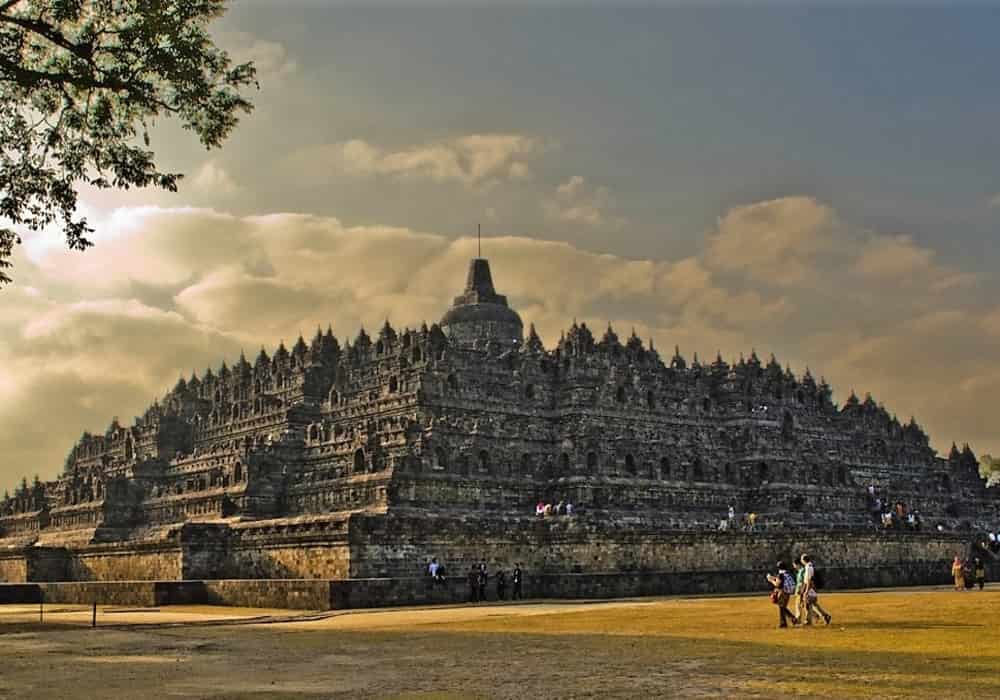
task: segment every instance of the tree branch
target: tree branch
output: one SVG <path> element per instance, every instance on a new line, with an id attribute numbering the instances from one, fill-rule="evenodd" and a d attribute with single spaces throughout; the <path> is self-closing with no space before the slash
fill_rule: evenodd
<path id="1" fill-rule="evenodd" d="M 93 44 L 79 44 L 72 41 L 54 27 L 44 22 L 20 17 L 0 14 L 0 22 L 4 22 L 18 26 L 46 39 L 56 45 L 67 50 L 74 55 L 91 63 L 93 55 Z"/>

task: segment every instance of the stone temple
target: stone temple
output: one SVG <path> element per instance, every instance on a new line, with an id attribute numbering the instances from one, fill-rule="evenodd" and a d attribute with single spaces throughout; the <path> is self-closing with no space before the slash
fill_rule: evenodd
<path id="1" fill-rule="evenodd" d="M 574 322 L 550 350 L 496 290 L 487 259 L 474 259 L 463 291 L 437 324 L 399 332 L 386 323 L 373 338 L 363 331 L 342 347 L 330 330 L 294 344 L 179 382 L 128 427 L 114 419 L 103 435 L 82 434 L 56 481 L 24 483 L 0 505 L 0 581 L 290 579 L 342 580 L 419 578 L 432 555 L 453 572 L 466 572 L 472 562 L 522 563 L 540 592 L 571 595 L 605 591 L 629 593 L 760 586 L 760 569 L 799 545 L 812 547 L 844 583 L 871 582 L 870 570 L 882 571 L 882 581 L 920 581 L 947 573 L 947 562 L 975 529 L 997 524 L 1000 500 L 978 475 L 976 457 L 968 447 L 939 458 L 915 420 L 902 423 L 869 397 L 835 405 L 827 382 L 751 355 L 735 363 L 687 361 L 677 350 L 667 360 L 633 333 L 623 341 L 610 327 L 600 333 Z M 877 531 L 871 511 L 868 487 L 921 513 L 921 532 Z M 738 513 L 757 513 L 757 533 L 717 532 L 731 504 Z M 573 503 L 573 516 L 536 517 L 537 501 Z"/>

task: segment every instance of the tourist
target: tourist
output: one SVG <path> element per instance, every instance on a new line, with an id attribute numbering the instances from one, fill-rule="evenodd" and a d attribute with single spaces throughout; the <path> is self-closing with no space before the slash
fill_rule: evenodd
<path id="1" fill-rule="evenodd" d="M 812 624 L 813 615 L 818 612 L 822 617 L 826 625 L 830 624 L 832 616 L 820 606 L 818 599 L 816 571 L 810 555 L 803 553 L 800 559 L 804 573 L 803 580 L 803 606 L 800 606 L 799 618 L 802 619 L 802 609 L 805 611 L 807 625 Z"/>
<path id="2" fill-rule="evenodd" d="M 545 509 L 545 505 L 544 501 L 539 501 L 536 507 L 536 516 L 543 516 Z"/>
<path id="3" fill-rule="evenodd" d="M 757 516 L 756 512 L 750 512 L 747 518 L 747 532 L 751 533 L 755 531 Z"/>
<path id="4" fill-rule="evenodd" d="M 543 514 L 546 517 L 551 517 L 553 511 L 553 507 L 551 503 L 546 503 L 544 507 Z"/>
<path id="5" fill-rule="evenodd" d="M 964 575 L 964 570 L 962 560 L 956 555 L 952 564 L 951 572 L 954 579 L 954 586 L 956 591 L 964 590 L 965 586 Z"/>
<path id="6" fill-rule="evenodd" d="M 427 572 L 433 579 L 437 579 L 439 565 L 436 558 L 432 558 L 427 568 Z"/>
<path id="7" fill-rule="evenodd" d="M 978 586 L 979 590 L 983 590 L 985 582 L 985 567 L 983 561 L 977 557 L 974 561 L 975 582 Z"/>
<path id="8" fill-rule="evenodd" d="M 496 580 L 496 589 L 498 602 L 506 599 L 506 575 L 503 569 L 500 567 L 497 571 L 495 576 Z"/>
<path id="9" fill-rule="evenodd" d="M 731 528 L 733 523 L 735 519 L 735 508 L 733 504 L 728 505 L 728 512 L 727 516 L 729 523 L 729 527 Z"/>
<path id="10" fill-rule="evenodd" d="M 801 620 L 806 607 L 803 602 L 804 592 L 804 583 L 805 569 L 799 560 L 792 558 L 792 572 L 796 581 L 796 585 L 790 601 L 793 603 L 792 610 L 795 617 Z"/>
<path id="11" fill-rule="evenodd" d="M 568 516 L 572 516 L 574 512 L 574 508 L 572 503 L 567 501 L 565 509 L 565 514 Z"/>
<path id="12" fill-rule="evenodd" d="M 478 591 L 480 602 L 485 602 L 487 599 L 486 591 L 488 579 L 488 573 L 486 560 L 482 558 L 479 568 Z"/>
<path id="13" fill-rule="evenodd" d="M 556 515 L 562 515 L 564 511 L 565 504 L 561 499 L 556 505 L 554 510 Z"/>
<path id="14" fill-rule="evenodd" d="M 522 597 L 522 571 L 519 563 L 516 563 L 512 573 L 511 582 L 512 580 L 512 600 L 520 600 Z"/>
<path id="15" fill-rule="evenodd" d="M 779 629 L 788 627 L 787 621 L 791 620 L 793 625 L 799 625 L 799 618 L 786 608 L 789 600 L 795 589 L 795 578 L 786 570 L 784 561 L 778 561 L 776 575 L 769 574 L 765 577 L 772 586 L 771 600 L 779 608 Z"/>
<path id="16" fill-rule="evenodd" d="M 469 588 L 469 602 L 474 603 L 478 602 L 479 598 L 478 594 L 479 590 L 479 585 L 480 573 L 477 567 L 473 564 L 470 568 L 467 579 Z"/>

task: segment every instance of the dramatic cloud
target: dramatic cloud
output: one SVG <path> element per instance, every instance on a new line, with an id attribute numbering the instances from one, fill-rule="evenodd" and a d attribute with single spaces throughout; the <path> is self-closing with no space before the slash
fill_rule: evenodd
<path id="1" fill-rule="evenodd" d="M 874 280 L 893 281 L 902 284 L 928 286 L 937 292 L 952 287 L 968 285 L 975 281 L 975 276 L 935 264 L 935 251 L 915 245 L 911 237 L 904 235 L 895 236 L 877 236 L 870 239 L 855 264 L 855 271 L 860 275 Z"/>
<path id="2" fill-rule="evenodd" d="M 462 284 L 476 242 L 401 228 L 345 225 L 335 218 L 286 213 L 240 217 L 208 209 L 143 207 L 117 210 L 102 218 L 102 244 L 85 254 L 46 248 L 19 260 L 19 284 L 4 291 L 0 314 L 0 387 L 6 399 L 0 408 L 0 443 L 6 447 L 0 478 L 11 485 L 25 473 L 52 476 L 81 430 L 103 430 L 114 414 L 126 421 L 190 370 L 234 360 L 242 348 L 250 355 L 331 322 L 340 338 L 352 338 L 362 326 L 374 331 L 387 317 L 396 327 L 438 320 Z M 1000 354 L 1000 306 L 982 306 L 974 277 L 936 262 L 938 256 L 903 235 L 888 236 L 849 227 L 826 204 L 800 197 L 758 203 L 726 211 L 696 254 L 674 260 L 638 260 L 591 252 L 564 242 L 513 236 L 491 238 L 489 248 L 495 281 L 528 323 L 533 321 L 550 347 L 574 317 L 601 332 L 610 320 L 622 336 L 634 329 L 668 355 L 675 343 L 707 360 L 719 349 L 728 360 L 753 347 L 762 355 L 772 351 L 800 372 L 807 366 L 831 380 L 841 401 L 850 389 L 871 392 L 904 418 L 915 413 L 941 450 L 954 439 L 968 439 L 979 449 L 999 452 L 987 407 L 1000 386 L 1000 374 L 990 360 Z M 567 181 L 561 192 L 573 197 L 588 189 L 582 178 Z"/>
<path id="3" fill-rule="evenodd" d="M 492 133 L 471 135 L 392 150 L 359 139 L 333 144 L 320 146 L 296 153 L 291 158 L 292 169 L 311 173 L 333 171 L 355 176 L 383 176 L 401 180 L 427 180 L 438 183 L 455 182 L 470 187 L 488 187 L 505 180 L 524 180 L 532 176 L 527 162 L 545 149 L 541 140 L 521 134 Z"/>
<path id="4" fill-rule="evenodd" d="M 804 284 L 815 272 L 814 266 L 819 255 L 833 251 L 838 223 L 831 208 L 807 197 L 790 197 L 735 208 L 719 219 L 716 231 L 710 237 L 706 260 L 710 265 L 721 270 L 745 272 L 752 280 L 780 286 Z"/>
<path id="5" fill-rule="evenodd" d="M 551 220 L 594 227 L 609 225 L 616 227 L 625 223 L 619 219 L 608 216 L 607 211 L 611 204 L 610 195 L 606 187 L 593 187 L 581 176 L 575 175 L 556 188 L 554 195 L 544 200 L 543 207 L 547 218 Z"/>

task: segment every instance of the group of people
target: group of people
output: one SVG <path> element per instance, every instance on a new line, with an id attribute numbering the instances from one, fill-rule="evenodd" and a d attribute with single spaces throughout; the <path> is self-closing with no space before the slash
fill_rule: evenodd
<path id="1" fill-rule="evenodd" d="M 487 592 L 489 576 L 486 560 L 484 559 L 478 564 L 473 564 L 470 568 L 467 578 L 469 591 L 469 602 L 484 602 L 489 599 Z M 510 574 L 511 600 L 522 600 L 522 592 L 523 572 L 519 563 L 516 563 Z M 498 567 L 493 577 L 495 584 L 496 600 L 501 601 L 506 600 L 508 580 L 507 573 L 502 567 Z"/>
<path id="2" fill-rule="evenodd" d="M 554 504 L 541 501 L 537 504 L 535 514 L 540 517 L 547 517 L 563 515 L 573 515 L 574 511 L 573 503 L 565 502 L 561 499 L 558 503 Z"/>
<path id="3" fill-rule="evenodd" d="M 883 497 L 874 484 L 870 484 L 867 489 L 868 499 L 868 505 L 872 515 L 873 522 L 884 529 L 906 529 L 914 531 L 920 531 L 922 524 L 920 513 L 916 510 L 911 510 L 905 502 L 899 501 L 892 503 L 888 496 Z"/>
<path id="4" fill-rule="evenodd" d="M 975 557 L 971 562 L 962 559 L 958 556 L 954 557 L 951 571 L 954 581 L 955 590 L 960 591 L 974 588 L 977 584 L 979 589 L 983 590 L 985 583 L 985 566 L 983 562 L 979 557 Z"/>
<path id="5" fill-rule="evenodd" d="M 726 519 L 719 520 L 718 531 L 734 531 L 738 528 L 745 532 L 750 533 L 756 531 L 758 515 L 754 512 L 744 513 L 741 518 L 738 527 L 737 522 L 735 505 L 729 505 Z"/>
<path id="6" fill-rule="evenodd" d="M 820 606 L 818 590 L 822 588 L 824 583 L 822 572 L 816 569 L 810 555 L 804 552 L 798 560 L 792 560 L 792 570 L 787 569 L 784 561 L 777 562 L 777 574 L 767 574 L 767 580 L 772 585 L 771 600 L 778 608 L 780 629 L 788 627 L 790 621 L 794 627 L 812 625 L 815 619 L 822 619 L 827 626 L 831 623 L 832 616 Z M 793 610 L 788 608 L 790 603 L 794 606 Z"/>
<path id="7" fill-rule="evenodd" d="M 490 577 L 486 560 L 482 559 L 478 564 L 472 564 L 467 575 L 469 594 L 469 602 L 484 602 L 488 600 L 487 588 Z M 510 573 L 509 581 L 511 589 L 511 600 L 522 600 L 522 595 L 523 572 L 521 566 L 518 562 Z M 499 566 L 493 576 L 496 593 L 496 600 L 501 601 L 507 599 L 508 577 L 507 572 Z M 427 573 L 435 583 L 444 584 L 446 580 L 445 575 L 445 567 L 434 557 L 427 565 Z"/>

